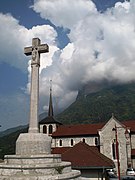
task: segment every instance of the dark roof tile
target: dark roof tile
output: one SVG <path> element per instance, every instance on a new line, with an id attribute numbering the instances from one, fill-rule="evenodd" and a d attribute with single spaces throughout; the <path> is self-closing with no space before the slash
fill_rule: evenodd
<path id="1" fill-rule="evenodd" d="M 38 123 L 41 124 L 58 124 L 60 125 L 63 124 L 55 120 L 53 116 L 47 116 L 47 117 L 43 119 Z"/>
<path id="2" fill-rule="evenodd" d="M 108 168 L 113 168 L 114 166 L 114 165 L 113 161 L 105 156 L 99 152 L 97 148 L 93 146 L 89 146 L 88 144 L 81 142 L 71 148 L 63 149 L 63 150 L 59 150 L 59 152 L 61 152 L 63 151 L 62 156 L 62 160 L 65 161 L 70 161 L 73 167 L 79 167 L 77 168 L 82 167 L 91 168 L 103 168 L 101 167 Z M 58 148 L 57 147 L 57 151 L 58 153 Z M 61 149 L 60 147 L 59 149 Z"/>
<path id="3" fill-rule="evenodd" d="M 131 120 L 129 121 L 123 121 L 122 123 L 126 126 L 131 128 L 131 132 L 134 133 L 135 133 L 135 120 Z"/>
<path id="4" fill-rule="evenodd" d="M 71 136 L 80 136 L 84 135 L 82 136 L 92 135 L 96 135 L 98 134 L 98 130 L 102 128 L 105 124 L 106 123 L 99 123 L 95 124 L 86 124 L 70 125 L 63 125 L 58 128 L 57 131 L 52 134 L 52 137 L 60 137 L 64 136 L 62 137 Z M 131 128 L 131 132 L 134 133 L 135 133 L 135 120 L 133 121 L 123 121 L 122 123 L 126 126 Z"/>
<path id="5" fill-rule="evenodd" d="M 102 128 L 104 124 L 102 123 L 98 123 L 100 124 L 84 124 L 74 125 L 70 125 L 60 126 L 57 130 L 57 131 L 52 134 L 52 137 L 67 136 L 73 136 L 88 135 L 96 135 L 98 133 L 98 129 L 101 129 Z"/>

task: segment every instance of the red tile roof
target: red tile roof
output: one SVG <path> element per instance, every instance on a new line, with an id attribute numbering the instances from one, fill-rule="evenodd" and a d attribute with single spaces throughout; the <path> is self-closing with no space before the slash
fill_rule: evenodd
<path id="1" fill-rule="evenodd" d="M 98 129 L 101 129 L 102 128 L 104 124 L 102 123 L 98 123 L 100 124 L 87 124 L 71 125 L 67 125 L 63 126 L 63 125 L 58 128 L 57 131 L 52 134 L 52 137 L 56 137 L 69 136 L 74 136 L 89 135 L 96 135 L 98 133 Z"/>
<path id="2" fill-rule="evenodd" d="M 80 136 L 84 135 L 82 136 L 92 135 L 96 135 L 98 134 L 98 130 L 102 128 L 105 124 L 106 123 L 99 123 L 95 124 L 86 124 L 70 125 L 65 125 L 59 126 L 59 127 L 56 132 L 55 131 L 52 135 L 52 137 L 59 137 L 74 136 Z M 135 120 L 131 120 L 133 121 L 124 121 L 120 123 L 122 123 L 126 126 L 131 128 L 131 132 L 133 133 L 134 132 L 135 134 Z"/>
<path id="3" fill-rule="evenodd" d="M 51 153 L 54 154 L 62 154 L 68 150 L 72 148 L 73 147 L 55 147 L 54 149 L 53 147 Z"/>
<path id="4" fill-rule="evenodd" d="M 62 160 L 65 161 L 70 161 L 72 165 L 72 167 L 81 168 L 104 168 L 113 168 L 114 166 L 114 165 L 113 161 L 102 154 L 100 153 L 99 152 L 97 148 L 93 146 L 89 146 L 88 144 L 81 142 L 70 148 L 66 150 L 66 151 L 62 153 Z M 58 153 L 58 148 L 57 151 Z M 53 152 L 55 152 L 54 150 Z"/>
<path id="5" fill-rule="evenodd" d="M 126 126 L 131 128 L 131 132 L 133 133 L 134 132 L 135 134 L 135 120 L 132 120 L 128 121 L 123 121 L 122 123 Z"/>

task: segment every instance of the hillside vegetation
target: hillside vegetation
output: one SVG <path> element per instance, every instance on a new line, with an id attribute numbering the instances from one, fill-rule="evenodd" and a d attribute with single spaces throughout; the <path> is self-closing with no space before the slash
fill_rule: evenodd
<path id="1" fill-rule="evenodd" d="M 24 133 L 27 132 L 27 128 L 19 130 L 18 130 L 2 137 L 0 137 L 0 159 L 3 159 L 4 155 L 8 155 L 15 154 L 15 144 L 18 137 L 20 133 Z"/>
<path id="2" fill-rule="evenodd" d="M 84 95 L 84 93 L 79 93 L 79 94 L 75 102 L 72 104 L 64 111 L 61 114 L 57 115 L 56 119 L 64 124 L 77 124 L 92 123 L 105 122 L 109 120 L 113 112 L 115 116 L 119 121 L 128 120 L 135 120 L 135 84 L 129 84 L 127 85 L 121 85 L 109 88 L 105 88 L 101 90 L 99 92 L 91 93 L 87 94 L 89 95 Z M 15 143 L 20 133 L 25 132 L 27 132 L 27 128 L 22 127 L 24 128 L 20 130 L 18 130 L 18 128 L 14 129 L 14 132 L 10 131 L 13 132 L 2 137 L 0 137 L 0 158 L 3 158 L 5 154 L 14 154 L 15 152 Z M 40 115 L 40 121 L 43 117 L 43 113 L 41 117 Z"/>
<path id="3" fill-rule="evenodd" d="M 119 121 L 126 120 L 131 120 L 135 119 L 135 84 L 129 84 L 127 85 L 121 85 L 103 89 L 99 92 L 91 93 L 87 95 L 83 95 L 83 94 L 77 97 L 76 101 L 72 104 L 64 111 L 60 114 L 57 117 L 58 120 L 65 124 L 74 123 L 92 123 L 105 122 L 109 120 L 112 114 L 113 113 Z"/>

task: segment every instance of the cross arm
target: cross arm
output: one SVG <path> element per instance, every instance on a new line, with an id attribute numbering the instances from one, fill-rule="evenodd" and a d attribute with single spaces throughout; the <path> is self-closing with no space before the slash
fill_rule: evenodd
<path id="1" fill-rule="evenodd" d="M 49 52 L 49 46 L 46 44 L 41 44 L 40 46 L 36 47 L 31 47 L 33 46 L 29 47 L 25 47 L 24 50 L 24 54 L 27 56 L 32 55 L 32 51 L 35 49 L 38 50 L 39 53 L 44 53 Z"/>
<path id="2" fill-rule="evenodd" d="M 44 53 L 49 52 L 49 46 L 46 44 L 41 44 L 38 49 L 39 53 Z"/>
<path id="3" fill-rule="evenodd" d="M 24 53 L 27 57 L 28 56 L 32 54 L 32 47 L 25 47 L 24 49 Z"/>

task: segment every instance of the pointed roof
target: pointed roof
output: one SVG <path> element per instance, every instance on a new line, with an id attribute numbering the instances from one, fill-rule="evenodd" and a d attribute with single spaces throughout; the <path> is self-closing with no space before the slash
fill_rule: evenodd
<path id="1" fill-rule="evenodd" d="M 83 142 L 79 142 L 79 143 L 65 151 L 65 149 L 63 149 L 64 151 L 62 154 L 62 160 L 65 161 L 70 161 L 72 165 L 72 167 L 81 168 L 96 168 L 94 169 L 101 168 L 113 168 L 114 166 L 114 165 L 113 161 L 104 155 L 99 152 L 96 146 L 90 146 L 87 144 Z M 56 153 L 56 152 L 54 149 L 53 151 Z M 57 151 L 58 153 L 58 148 Z"/>
<path id="2" fill-rule="evenodd" d="M 117 123 L 117 126 L 119 126 L 124 129 L 126 129 L 126 128 L 125 124 L 121 121 L 118 121 L 116 117 L 115 118 L 114 113 L 112 113 L 112 115 L 110 119 L 106 122 L 102 128 L 97 131 L 99 132 L 104 131 L 108 126 L 108 125 L 112 124 L 114 127 L 114 129 Z"/>
<path id="3" fill-rule="evenodd" d="M 53 118 L 53 110 L 52 97 L 52 83 L 51 85 L 52 79 L 50 82 L 50 92 L 49 105 L 48 116 L 51 117 L 52 116 Z"/>
<path id="4" fill-rule="evenodd" d="M 53 116 L 54 116 L 53 110 L 52 95 L 52 83 L 51 85 L 52 81 L 51 79 L 50 81 L 50 94 L 49 103 L 48 116 L 43 119 L 38 123 L 41 124 L 58 124 L 60 125 L 63 124 L 55 120 Z"/>

